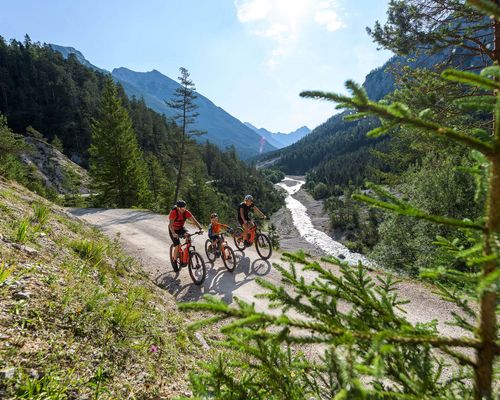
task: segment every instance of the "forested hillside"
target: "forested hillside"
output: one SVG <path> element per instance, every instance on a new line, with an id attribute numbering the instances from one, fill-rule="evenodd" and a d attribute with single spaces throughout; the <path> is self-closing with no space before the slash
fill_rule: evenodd
<path id="1" fill-rule="evenodd" d="M 102 113 L 103 90 L 109 77 L 83 65 L 73 55 L 66 59 L 48 46 L 32 42 L 28 36 L 24 42 L 12 40 L 8 43 L 0 37 L 0 111 L 7 119 L 7 124 L 11 131 L 24 135 L 33 135 L 52 143 L 56 143 L 70 159 L 89 169 L 89 149 L 92 142 L 93 128 L 96 120 Z M 247 192 L 257 196 L 260 205 L 269 212 L 278 208 L 282 200 L 262 174 L 239 160 L 234 149 L 223 151 L 210 144 L 197 144 L 190 140 L 186 149 L 187 167 L 183 175 L 183 184 L 180 195 L 190 202 L 189 207 L 205 222 L 211 210 L 219 210 L 223 218 L 234 218 L 234 207 Z M 122 87 L 116 85 L 116 96 L 130 119 L 140 152 L 139 157 L 145 164 L 148 196 L 146 201 L 140 204 L 127 204 L 127 206 L 139 205 L 163 212 L 169 209 L 173 201 L 173 188 L 179 157 L 179 135 L 177 125 L 149 108 L 143 100 L 135 99 L 129 100 Z M 208 151 L 211 155 L 209 160 L 204 156 Z M 15 175 L 11 167 L 7 173 Z M 24 183 L 29 185 L 30 180 L 25 178 Z"/>

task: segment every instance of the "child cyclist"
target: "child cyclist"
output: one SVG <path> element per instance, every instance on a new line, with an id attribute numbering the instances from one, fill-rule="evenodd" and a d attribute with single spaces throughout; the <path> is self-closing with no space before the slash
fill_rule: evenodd
<path id="1" fill-rule="evenodd" d="M 224 228 L 230 232 L 232 231 L 231 227 L 225 224 L 220 223 L 218 219 L 218 213 L 211 213 L 211 222 L 208 228 L 208 235 L 212 242 L 213 249 L 217 249 L 216 251 L 216 255 L 220 255 L 220 250 L 221 242 L 220 237 L 221 229 Z"/>

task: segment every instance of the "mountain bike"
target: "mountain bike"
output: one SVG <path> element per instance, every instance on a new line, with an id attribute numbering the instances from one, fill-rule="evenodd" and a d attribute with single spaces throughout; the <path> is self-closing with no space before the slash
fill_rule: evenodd
<path id="1" fill-rule="evenodd" d="M 225 266 L 230 272 L 234 271 L 236 264 L 236 260 L 234 252 L 227 242 L 226 238 L 224 233 L 220 233 L 218 243 L 215 247 L 211 239 L 207 239 L 205 243 L 205 250 L 207 257 L 210 262 L 214 262 L 217 257 L 221 257 Z"/>
<path id="2" fill-rule="evenodd" d="M 233 235 L 235 246 L 242 252 L 246 247 L 250 247 L 255 241 L 255 245 L 257 252 L 262 259 L 266 260 L 270 258 L 272 254 L 272 246 L 270 238 L 262 232 L 256 222 L 252 221 L 254 224 L 249 230 L 248 241 L 249 245 L 245 245 L 243 237 L 243 228 L 239 227 L 234 230 Z"/>
<path id="3" fill-rule="evenodd" d="M 186 233 L 184 236 L 185 242 L 181 244 L 177 256 L 177 260 L 173 258 L 175 247 L 176 247 L 173 243 L 170 247 L 170 258 L 173 269 L 177 272 L 183 267 L 187 265 L 191 278 L 196 285 L 200 285 L 204 282 L 206 275 L 206 268 L 205 263 L 201 255 L 196 251 L 194 246 L 191 241 L 191 236 L 199 235 L 203 232 L 199 231 L 192 234 Z"/>

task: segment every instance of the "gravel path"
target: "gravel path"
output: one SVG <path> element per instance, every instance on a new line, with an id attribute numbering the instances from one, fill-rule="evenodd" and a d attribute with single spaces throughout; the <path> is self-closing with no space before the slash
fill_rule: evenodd
<path id="1" fill-rule="evenodd" d="M 144 269 L 155 283 L 167 290 L 179 301 L 189 301 L 196 300 L 207 293 L 219 296 L 227 302 L 232 303 L 235 296 L 250 302 L 254 302 L 259 310 L 269 310 L 264 299 L 255 299 L 254 295 L 263 291 L 254 278 L 261 277 L 276 284 L 280 282 L 280 274 L 272 267 L 272 263 L 283 263 L 278 252 L 274 252 L 270 260 L 266 261 L 260 259 L 253 246 L 242 252 L 236 251 L 238 265 L 233 273 L 228 272 L 218 258 L 213 265 L 207 262 L 207 277 L 201 288 L 192 283 L 187 270 L 183 268 L 178 274 L 172 270 L 169 259 L 170 240 L 168 234 L 166 216 L 142 211 L 126 209 L 72 209 L 72 213 L 98 227 L 113 238 L 119 233 L 120 241 L 128 253 L 137 258 L 142 264 Z M 412 322 L 429 322 L 436 319 L 440 333 L 451 336 L 458 336 L 464 333 L 454 327 L 445 324 L 451 320 L 451 312 L 461 312 L 456 307 L 442 300 L 432 292 L 432 288 L 421 283 L 409 280 L 404 280 L 399 284 L 400 296 L 411 301 L 405 307 L 408 313 L 407 317 Z M 293 236 L 292 224 L 288 224 L 288 242 L 290 249 L 307 248 L 307 243 Z M 194 240 L 197 250 L 204 256 L 204 244 L 206 237 L 196 236 Z M 308 282 L 316 277 L 312 272 L 302 270 L 300 265 L 296 265 L 299 272 Z M 285 227 L 288 216 L 282 211 L 282 222 Z M 375 277 L 378 272 L 369 272 Z M 195 230 L 192 226 L 191 231 Z"/>

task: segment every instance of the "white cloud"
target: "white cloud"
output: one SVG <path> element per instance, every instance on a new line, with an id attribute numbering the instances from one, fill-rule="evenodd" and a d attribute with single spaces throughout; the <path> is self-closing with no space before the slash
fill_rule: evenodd
<path id="1" fill-rule="evenodd" d="M 237 9 L 237 16 L 239 21 L 243 23 L 265 19 L 268 15 L 270 10 L 270 5 L 269 1 L 265 0 L 245 0 L 241 1 L 236 0 L 235 4 Z"/>
<path id="2" fill-rule="evenodd" d="M 250 26 L 252 34 L 272 41 L 275 46 L 266 63 L 268 67 L 273 68 L 280 64 L 286 56 L 292 53 L 297 42 L 311 22 L 324 27 L 331 32 L 338 30 L 345 27 L 338 12 L 338 0 L 235 0 L 237 15 L 239 21 Z"/>
<path id="3" fill-rule="evenodd" d="M 330 9 L 324 9 L 316 12 L 315 17 L 315 21 L 321 25 L 325 26 L 327 30 L 332 32 L 343 28 L 347 26 L 340 20 L 337 11 Z"/>
<path id="4" fill-rule="evenodd" d="M 266 38 L 274 38 L 276 39 L 282 37 L 289 32 L 289 27 L 284 24 L 280 23 L 275 23 L 268 28 L 263 30 L 257 30 L 252 33 L 254 33 L 258 36 Z"/>

